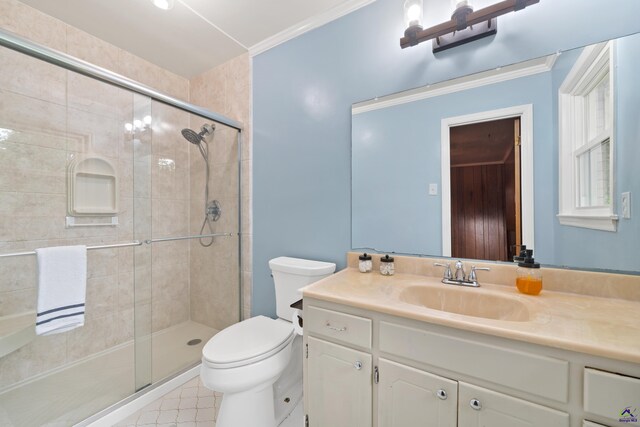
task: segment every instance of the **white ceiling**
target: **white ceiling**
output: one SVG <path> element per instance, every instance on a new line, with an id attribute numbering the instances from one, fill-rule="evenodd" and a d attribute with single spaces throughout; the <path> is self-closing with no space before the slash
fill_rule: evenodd
<path id="1" fill-rule="evenodd" d="M 326 17 L 338 9 L 348 11 L 373 0 L 175 0 L 174 8 L 166 12 L 152 5 L 151 0 L 21 0 L 22 2 L 160 66 L 184 77 L 192 77 L 218 65 L 270 39 L 282 38 L 282 32 L 309 24 L 316 17 Z"/>

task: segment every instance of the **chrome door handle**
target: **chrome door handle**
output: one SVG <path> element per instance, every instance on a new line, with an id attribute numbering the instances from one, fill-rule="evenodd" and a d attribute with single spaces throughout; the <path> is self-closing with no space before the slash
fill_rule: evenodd
<path id="1" fill-rule="evenodd" d="M 362 362 L 360 361 L 356 361 L 354 364 L 355 369 L 357 370 L 361 370 L 363 366 Z"/>
<path id="2" fill-rule="evenodd" d="M 347 327 L 336 327 L 331 325 L 330 322 L 326 322 L 326 327 L 334 331 L 341 332 L 343 332 L 347 330 Z"/>
<path id="3" fill-rule="evenodd" d="M 436 393 L 437 397 L 442 400 L 446 400 L 448 396 L 446 391 L 442 389 L 440 389 L 436 391 Z"/>

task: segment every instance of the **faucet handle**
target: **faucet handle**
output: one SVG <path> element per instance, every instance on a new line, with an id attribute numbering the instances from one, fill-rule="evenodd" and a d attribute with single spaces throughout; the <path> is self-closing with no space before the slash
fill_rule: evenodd
<path id="1" fill-rule="evenodd" d="M 434 266 L 443 267 L 445 268 L 443 279 L 447 279 L 450 280 L 452 279 L 452 275 L 451 268 L 449 263 L 445 264 L 439 263 L 434 263 Z"/>
<path id="2" fill-rule="evenodd" d="M 472 266 L 471 269 L 468 280 L 471 282 L 476 282 L 477 280 L 476 270 L 477 271 L 490 271 L 490 268 L 477 268 L 476 266 Z"/>

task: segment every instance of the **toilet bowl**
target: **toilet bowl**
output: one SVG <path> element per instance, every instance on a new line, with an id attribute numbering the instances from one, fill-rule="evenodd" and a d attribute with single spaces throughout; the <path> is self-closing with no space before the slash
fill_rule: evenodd
<path id="1" fill-rule="evenodd" d="M 301 337 L 296 334 L 290 320 L 295 312 L 289 306 L 300 298 L 299 290 L 309 284 L 328 276 L 335 271 L 335 264 L 287 257 L 279 257 L 269 262 L 274 278 L 278 319 L 273 319 L 263 316 L 257 316 L 232 325 L 212 337 L 203 349 L 200 377 L 207 388 L 223 393 L 222 402 L 216 423 L 216 427 L 277 427 L 302 398 L 302 352 Z"/>

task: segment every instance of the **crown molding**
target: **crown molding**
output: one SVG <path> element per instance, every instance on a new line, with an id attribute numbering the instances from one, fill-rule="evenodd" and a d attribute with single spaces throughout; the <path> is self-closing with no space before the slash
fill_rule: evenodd
<path id="1" fill-rule="evenodd" d="M 255 56 L 283 43 L 314 29 L 324 25 L 343 16 L 355 11 L 375 1 L 376 0 L 349 0 L 325 12 L 307 19 L 262 41 L 250 47 L 248 50 L 251 57 Z"/>
<path id="2" fill-rule="evenodd" d="M 558 55 L 554 54 L 548 56 L 526 61 L 520 63 L 502 67 L 430 85 L 393 94 L 354 104 L 352 108 L 352 114 L 357 114 L 412 102 L 475 88 L 533 75 L 549 71 L 553 68 Z"/>

